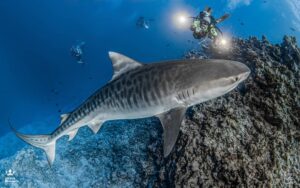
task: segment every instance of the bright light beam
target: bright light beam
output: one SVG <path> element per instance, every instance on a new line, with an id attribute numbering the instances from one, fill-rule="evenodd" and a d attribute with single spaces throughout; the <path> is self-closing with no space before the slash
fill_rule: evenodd
<path id="1" fill-rule="evenodd" d="M 225 46 L 227 44 L 227 40 L 224 38 L 222 38 L 220 42 L 221 44 L 221 45 Z"/>
<path id="2" fill-rule="evenodd" d="M 227 36 L 223 36 L 218 39 L 216 44 L 218 49 L 227 50 L 231 48 L 231 41 L 230 37 Z"/>
<path id="3" fill-rule="evenodd" d="M 187 13 L 183 12 L 178 12 L 174 14 L 173 21 L 175 25 L 179 28 L 186 28 L 188 25 L 188 19 L 189 17 Z"/>
<path id="4" fill-rule="evenodd" d="M 180 15 L 178 18 L 178 21 L 183 24 L 186 23 L 187 19 L 184 15 Z"/>

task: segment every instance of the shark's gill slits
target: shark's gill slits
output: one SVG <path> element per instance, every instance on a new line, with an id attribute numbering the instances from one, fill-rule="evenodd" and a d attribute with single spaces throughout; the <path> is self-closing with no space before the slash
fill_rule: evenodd
<path id="1" fill-rule="evenodd" d="M 182 92 L 177 93 L 177 95 L 175 97 L 177 101 L 185 102 L 192 99 L 190 98 L 195 95 L 195 91 L 193 87 L 192 89 L 183 90 Z"/>
<path id="2" fill-rule="evenodd" d="M 154 91 L 151 91 L 151 98 L 154 104 L 157 105 L 158 105 Z"/>
<path id="3" fill-rule="evenodd" d="M 180 101 L 183 99 L 181 97 L 179 92 L 177 95 L 177 97 L 179 100 Z"/>
<path id="4" fill-rule="evenodd" d="M 184 101 L 186 98 L 186 97 L 184 93 L 184 91 L 182 91 L 182 96 Z"/>

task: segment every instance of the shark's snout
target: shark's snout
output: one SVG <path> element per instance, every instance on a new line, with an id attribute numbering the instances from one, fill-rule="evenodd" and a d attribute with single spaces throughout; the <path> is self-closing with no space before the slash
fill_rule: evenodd
<path id="1" fill-rule="evenodd" d="M 251 72 L 249 68 L 245 64 L 239 63 L 241 64 L 241 68 L 242 72 L 240 75 L 240 80 L 243 81 L 246 79 L 247 79 Z"/>
<path id="2" fill-rule="evenodd" d="M 240 78 L 243 82 L 243 80 L 247 79 L 251 72 L 250 71 L 250 70 L 246 72 L 242 74 L 241 74 Z"/>
<path id="3" fill-rule="evenodd" d="M 238 73 L 238 79 L 240 82 L 246 79 L 247 79 L 247 78 L 251 72 L 249 68 L 245 64 L 235 61 L 231 61 L 231 62 L 234 66 L 236 70 Z"/>

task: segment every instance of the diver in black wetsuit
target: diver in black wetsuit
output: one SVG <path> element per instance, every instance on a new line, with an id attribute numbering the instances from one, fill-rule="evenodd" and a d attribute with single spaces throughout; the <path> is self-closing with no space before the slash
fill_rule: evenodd
<path id="1" fill-rule="evenodd" d="M 149 24 L 146 19 L 142 16 L 138 18 L 136 22 L 136 26 L 139 28 L 145 29 L 149 29 Z"/>
<path id="2" fill-rule="evenodd" d="M 149 19 L 142 16 L 141 16 L 137 19 L 136 24 L 136 25 L 138 28 L 145 29 L 150 29 L 150 23 L 154 21 L 154 19 Z"/>
<path id="3" fill-rule="evenodd" d="M 84 63 L 83 59 L 82 55 L 83 57 L 83 47 L 85 44 L 85 42 L 82 42 L 78 44 L 71 47 L 70 52 L 71 50 L 71 55 L 76 59 L 77 63 L 81 64 Z"/>
<path id="4" fill-rule="evenodd" d="M 193 31 L 193 35 L 195 39 L 200 39 L 209 38 L 214 41 L 215 41 L 220 34 L 222 34 L 221 30 L 216 26 L 219 23 L 223 21 L 229 17 L 229 14 L 226 14 L 219 18 L 220 19 L 215 19 L 212 15 L 212 9 L 209 7 L 208 7 L 204 9 L 206 10 L 201 11 L 198 16 L 194 17 L 193 16 L 193 20 L 192 25 L 190 29 Z"/>

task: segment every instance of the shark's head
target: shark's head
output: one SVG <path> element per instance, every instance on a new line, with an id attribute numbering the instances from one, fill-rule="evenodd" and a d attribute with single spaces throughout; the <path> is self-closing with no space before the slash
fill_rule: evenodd
<path id="1" fill-rule="evenodd" d="M 226 60 L 192 60 L 192 62 L 185 62 L 191 64 L 185 71 L 184 75 L 182 75 L 182 80 L 178 83 L 177 92 L 182 93 L 189 92 L 189 101 L 192 105 L 196 102 L 201 102 L 206 101 L 219 96 L 223 95 L 237 87 L 239 83 L 243 81 L 248 77 L 250 73 L 250 69 L 245 65 L 239 62 Z"/>

